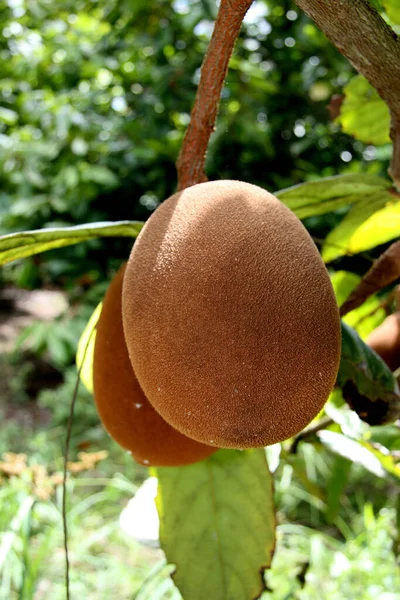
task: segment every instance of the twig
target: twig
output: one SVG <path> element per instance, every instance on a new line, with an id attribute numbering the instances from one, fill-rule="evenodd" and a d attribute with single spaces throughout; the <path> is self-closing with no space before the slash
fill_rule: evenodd
<path id="1" fill-rule="evenodd" d="M 324 417 L 314 425 L 311 426 L 304 430 L 298 435 L 294 439 L 289 451 L 292 455 L 297 452 L 297 448 L 300 442 L 306 439 L 315 435 L 319 431 L 326 428 L 335 422 L 329 417 Z"/>
<path id="2" fill-rule="evenodd" d="M 63 471 L 62 492 L 62 511 L 63 531 L 64 541 L 65 563 L 66 568 L 65 573 L 66 595 L 66 600 L 70 600 L 70 588 L 69 573 L 70 569 L 68 545 L 68 530 L 66 505 L 67 493 L 67 469 L 69 452 L 72 429 L 74 411 L 80 382 L 80 376 L 85 360 L 87 351 L 94 332 L 96 328 L 95 326 L 91 332 L 87 341 L 84 351 L 81 364 L 78 371 L 75 384 L 72 398 L 70 408 L 67 426 L 67 432 L 65 445 Z"/>
<path id="3" fill-rule="evenodd" d="M 311 18 L 327 37 L 350 62 L 358 72 L 365 76 L 386 103 L 389 109 L 391 117 L 391 126 L 390 135 L 393 142 L 393 154 L 390 169 L 390 174 L 396 187 L 400 190 L 400 39 L 368 0 L 295 0 L 296 4 Z"/>
<path id="4" fill-rule="evenodd" d="M 400 276 L 400 241 L 392 243 L 389 248 L 378 257 L 357 286 L 350 294 L 340 308 L 340 316 L 343 317 L 351 311 L 361 306 L 368 297 L 396 281 Z"/>
<path id="5" fill-rule="evenodd" d="M 178 191 L 182 190 L 197 183 L 206 182 L 205 165 L 206 153 L 210 136 L 214 129 L 223 85 L 228 68 L 229 61 L 245 15 L 254 0 L 222 0 L 208 49 L 203 61 L 200 80 L 190 120 L 177 162 L 178 182 Z"/>

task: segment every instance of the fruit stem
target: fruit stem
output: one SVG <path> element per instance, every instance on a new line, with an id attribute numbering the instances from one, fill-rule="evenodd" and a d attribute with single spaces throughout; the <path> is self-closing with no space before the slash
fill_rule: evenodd
<path id="1" fill-rule="evenodd" d="M 240 31 L 243 19 L 253 0 L 221 0 L 218 13 L 210 43 L 202 64 L 200 80 L 198 87 L 189 125 L 186 132 L 177 162 L 178 182 L 178 191 L 207 180 L 205 169 L 206 152 L 211 134 L 214 131 L 222 89 L 227 72 L 229 62 L 235 43 Z"/>

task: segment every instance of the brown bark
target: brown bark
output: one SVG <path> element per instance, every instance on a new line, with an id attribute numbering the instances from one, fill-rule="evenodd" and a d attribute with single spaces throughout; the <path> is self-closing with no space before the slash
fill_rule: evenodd
<path id="1" fill-rule="evenodd" d="M 206 181 L 205 166 L 206 153 L 210 136 L 214 129 L 222 90 L 233 48 L 239 33 L 243 19 L 253 0 L 222 0 L 208 49 L 203 61 L 200 80 L 189 125 L 185 135 L 177 163 L 178 179 L 178 191 L 182 190 L 197 183 Z"/>
<path id="2" fill-rule="evenodd" d="M 388 249 L 379 256 L 357 286 L 345 301 L 340 308 L 340 316 L 343 317 L 363 304 L 368 297 L 384 288 L 400 278 L 400 240 L 392 244 Z"/>
<path id="3" fill-rule="evenodd" d="M 327 37 L 350 62 L 358 72 L 365 76 L 387 104 L 391 115 L 391 129 L 390 133 L 393 144 L 393 156 L 390 168 L 390 174 L 396 186 L 400 190 L 400 39 L 367 0 L 295 0 L 296 4 L 311 18 Z"/>

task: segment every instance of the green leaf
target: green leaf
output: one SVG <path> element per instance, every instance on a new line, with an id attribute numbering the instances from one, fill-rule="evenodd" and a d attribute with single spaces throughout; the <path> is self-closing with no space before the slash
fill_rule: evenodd
<path id="1" fill-rule="evenodd" d="M 388 474 L 400 480 L 400 466 L 395 463 L 394 456 L 388 451 L 381 446 L 374 445 L 365 440 L 357 440 L 351 439 L 340 433 L 324 430 L 317 433 L 323 444 L 336 454 L 362 466 L 378 477 L 386 477 Z"/>
<path id="2" fill-rule="evenodd" d="M 342 352 L 340 365 L 336 384 L 342 388 L 343 396 L 353 410 L 355 410 L 359 417 L 371 425 L 380 425 L 400 419 L 400 390 L 397 382 L 391 371 L 384 361 L 368 346 L 363 342 L 356 332 L 342 321 Z"/>
<path id="3" fill-rule="evenodd" d="M 176 565 L 174 580 L 184 599 L 193 600 L 252 600 L 258 598 L 264 590 L 263 570 L 270 565 L 275 543 L 275 517 L 273 499 L 272 479 L 269 472 L 264 449 L 241 451 L 221 450 L 206 460 L 187 467 L 156 469 L 159 482 L 157 504 L 160 520 L 160 542 L 169 562 Z"/>
<path id="4" fill-rule="evenodd" d="M 388 107 L 376 91 L 362 75 L 355 75 L 344 88 L 345 98 L 340 109 L 340 115 L 336 118 L 336 122 L 340 123 L 344 132 L 367 144 L 373 144 L 382 145 L 390 142 L 389 132 L 390 128 L 390 116 Z"/>
<path id="5" fill-rule="evenodd" d="M 359 308 L 351 311 L 343 317 L 343 321 L 355 329 L 362 339 L 366 338 L 384 319 L 386 315 L 385 311 L 381 306 L 380 300 L 374 295 L 369 297 Z M 361 281 L 361 277 L 357 274 L 345 271 L 337 271 L 331 275 L 331 281 L 336 297 L 338 305 L 341 306 Z"/>
<path id="6" fill-rule="evenodd" d="M 400 25 L 400 5 L 398 0 L 382 0 L 385 10 L 386 13 L 390 20 L 391 20 L 392 24 L 399 25 Z"/>
<path id="7" fill-rule="evenodd" d="M 362 446 L 370 451 L 379 461 L 386 472 L 400 480 L 400 464 L 396 464 L 395 459 L 392 453 L 382 446 L 376 445 L 364 440 L 360 440 L 359 442 Z"/>
<path id="8" fill-rule="evenodd" d="M 381 191 L 375 194 L 364 197 L 363 201 L 356 204 L 338 225 L 328 234 L 323 245 L 321 254 L 323 259 L 327 263 L 341 256 L 356 254 L 391 240 L 399 234 L 399 216 L 391 223 L 387 222 L 387 227 L 377 228 L 376 220 L 380 218 L 381 226 L 384 219 L 380 214 L 391 206 L 393 219 L 393 196 L 387 191 Z M 373 230 L 370 223 L 373 223 Z"/>
<path id="9" fill-rule="evenodd" d="M 386 315 L 384 308 L 382 308 L 380 300 L 375 296 L 371 296 L 358 308 L 350 312 L 343 317 L 343 321 L 348 325 L 354 328 L 362 339 L 366 339 L 371 332 L 382 323 Z"/>
<path id="10" fill-rule="evenodd" d="M 391 371 L 384 361 L 368 346 L 364 343 L 354 329 L 347 325 L 342 320 L 342 350 L 340 366 L 337 378 L 337 384 L 342 387 L 347 381 L 352 381 L 356 386 L 360 394 L 372 400 L 385 399 L 383 398 L 391 399 L 393 395 L 399 395 L 399 387 Z"/>
<path id="11" fill-rule="evenodd" d="M 10 234 L 0 237 L 0 264 L 2 264 L 43 252 L 49 250 L 75 244 L 92 239 L 103 237 L 137 237 L 143 225 L 143 222 L 127 221 L 120 221 L 118 222 L 101 222 L 63 228 L 51 228 Z"/>
<path id="12" fill-rule="evenodd" d="M 102 307 L 102 303 L 100 302 L 92 314 L 79 340 L 76 356 L 76 364 L 79 371 L 80 369 L 80 379 L 89 392 L 93 393 L 93 359 L 96 331 L 95 331 Z"/>
<path id="13" fill-rule="evenodd" d="M 388 424 L 390 425 L 378 426 L 373 428 L 370 432 L 370 441 L 375 442 L 382 446 L 390 451 L 400 451 L 400 425 L 392 424 Z"/>
<path id="14" fill-rule="evenodd" d="M 362 201 L 369 197 L 383 192 L 392 186 L 388 180 L 372 175 L 366 174 L 350 174 L 325 178 L 301 184 L 275 192 L 277 197 L 301 219 L 330 212 L 342 207 Z"/>
<path id="15" fill-rule="evenodd" d="M 353 234 L 351 242 L 353 252 L 360 252 L 385 243 L 400 236 L 400 202 L 393 202 L 376 212 L 363 223 Z"/>
<path id="16" fill-rule="evenodd" d="M 330 449 L 334 453 L 353 462 L 361 465 L 366 469 L 375 475 L 381 478 L 385 477 L 386 473 L 379 460 L 370 450 L 362 445 L 357 441 L 351 439 L 340 433 L 333 432 L 333 431 L 324 430 L 317 433 L 318 436 L 322 443 Z"/>

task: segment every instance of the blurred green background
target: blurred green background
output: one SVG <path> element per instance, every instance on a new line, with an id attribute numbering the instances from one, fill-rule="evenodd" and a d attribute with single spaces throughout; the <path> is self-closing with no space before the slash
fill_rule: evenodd
<path id="1" fill-rule="evenodd" d="M 177 187 L 175 163 L 190 115 L 202 61 L 217 10 L 215 0 L 0 0 L 0 234 L 37 228 L 122 219 L 143 220 Z M 61 471 L 66 422 L 76 377 L 74 358 L 78 339 L 94 307 L 101 300 L 111 276 L 128 255 L 132 241 L 124 239 L 94 240 L 12 263 L 1 268 L 0 344 L 0 454 L 0 600 L 56 600 L 64 597 L 60 484 L 54 475 Z M 206 162 L 209 179 L 238 178 L 274 191 L 306 181 L 343 173 L 386 174 L 391 146 L 365 144 L 343 133 L 328 109 L 332 97 L 342 92 L 355 70 L 291 1 L 257 0 L 246 17 L 222 95 L 219 117 Z M 278 510 L 278 548 L 268 582 L 272 590 L 265 598 L 395 600 L 400 592 L 400 579 L 392 546 L 400 550 L 395 527 L 398 491 L 392 479 L 378 479 L 361 466 L 331 454 L 316 439 L 302 444 L 296 455 L 284 448 L 276 465 L 276 494 Z M 118 515 L 148 474 L 110 440 L 100 426 L 91 396 L 80 386 L 74 422 L 71 459 L 84 466 L 69 489 L 69 508 L 73 598 L 178 598 L 163 569 L 151 571 L 161 558 L 160 551 L 140 545 L 119 528 Z M 21 312 L 16 314 L 14 289 L 59 291 L 60 308 L 54 311 L 54 296 L 48 301 L 50 311 L 39 317 L 27 309 L 23 295 Z M 322 239 L 345 216 L 346 208 L 304 222 L 316 239 Z M 363 273 L 369 265 L 364 257 L 338 260 L 334 265 Z M 109 455 L 96 464 L 86 464 L 78 452 L 97 452 L 105 448 Z M 393 450 L 400 450 L 400 443 L 387 428 L 381 434 Z M 25 453 L 27 458 L 4 457 L 4 452 Z M 22 311 L 27 320 L 15 321 Z"/>

